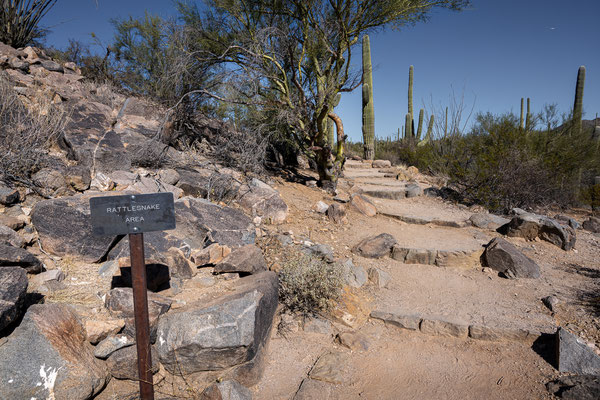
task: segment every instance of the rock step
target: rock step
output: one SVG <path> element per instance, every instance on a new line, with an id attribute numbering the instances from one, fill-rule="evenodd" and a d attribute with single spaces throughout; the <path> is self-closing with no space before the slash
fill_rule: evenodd
<path id="1" fill-rule="evenodd" d="M 402 182 L 386 185 L 366 184 L 362 184 L 358 185 L 358 189 L 364 194 L 371 197 L 383 199 L 396 200 L 415 197 L 423 195 L 423 190 L 418 184 L 407 184 Z"/>
<path id="2" fill-rule="evenodd" d="M 408 215 L 403 214 L 380 211 L 379 214 L 405 222 L 410 224 L 425 225 L 429 224 L 446 227 L 458 228 L 462 228 L 471 225 L 466 221 L 446 220 L 433 217 L 422 216 Z"/>
<path id="3" fill-rule="evenodd" d="M 366 163 L 358 162 L 353 162 L 349 161 L 344 164 L 345 169 L 346 168 L 359 169 L 371 169 L 373 168 L 371 164 L 372 163 L 364 162 Z"/>
<path id="4" fill-rule="evenodd" d="M 493 341 L 507 341 L 530 342 L 534 341 L 543 334 L 554 334 L 556 330 L 544 332 L 535 329 L 508 327 L 501 327 L 476 324 L 471 324 L 467 322 L 458 320 L 452 320 L 435 316 L 424 316 L 416 314 L 409 314 L 393 313 L 379 310 L 371 311 L 370 318 L 381 320 L 387 325 L 392 325 L 404 329 L 416 331 L 434 336 L 465 338 L 470 338 L 478 340 Z"/>
<path id="5" fill-rule="evenodd" d="M 480 259 L 484 249 L 470 250 L 439 250 L 433 249 L 411 248 L 404 247 L 400 245 L 394 245 L 391 256 L 395 260 L 408 264 L 415 264 L 432 265 L 447 268 L 457 268 L 466 269 L 477 268 L 481 266 Z"/>

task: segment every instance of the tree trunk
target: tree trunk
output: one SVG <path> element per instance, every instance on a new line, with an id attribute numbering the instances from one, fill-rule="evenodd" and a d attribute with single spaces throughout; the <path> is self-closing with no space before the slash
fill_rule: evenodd
<path id="1" fill-rule="evenodd" d="M 317 169 L 319 174 L 320 184 L 322 188 L 328 191 L 335 191 L 338 179 L 345 162 L 344 151 L 344 144 L 346 138 L 344 134 L 343 125 L 341 118 L 331 111 L 328 116 L 336 124 L 337 138 L 337 144 L 334 156 L 332 147 L 327 143 L 321 143 L 324 145 L 318 147 L 316 154 Z"/>

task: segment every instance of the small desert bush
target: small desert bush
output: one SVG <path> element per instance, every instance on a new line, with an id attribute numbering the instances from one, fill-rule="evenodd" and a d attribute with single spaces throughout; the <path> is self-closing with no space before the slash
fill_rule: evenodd
<path id="1" fill-rule="evenodd" d="M 0 74 L 0 179 L 8 183 L 18 183 L 28 186 L 32 186 L 31 177 L 34 173 L 50 164 L 49 147 L 62 132 L 67 118 L 64 111 L 57 106 L 41 100 L 26 107 L 21 101 L 8 80 L 4 74 Z"/>
<path id="2" fill-rule="evenodd" d="M 343 274 L 342 267 L 336 263 L 329 264 L 320 259 L 300 253 L 292 257 L 288 258 L 279 273 L 279 300 L 288 311 L 301 313 L 305 315 L 312 315 L 329 310 L 334 301 L 339 298 L 343 284 Z"/>
<path id="3" fill-rule="evenodd" d="M 50 10 L 57 0 L 13 0 L 11 1 L 4 1 L 0 10 L 0 41 L 15 48 L 23 47 L 44 36 L 46 31 L 38 26 L 38 24 L 45 14 Z"/>

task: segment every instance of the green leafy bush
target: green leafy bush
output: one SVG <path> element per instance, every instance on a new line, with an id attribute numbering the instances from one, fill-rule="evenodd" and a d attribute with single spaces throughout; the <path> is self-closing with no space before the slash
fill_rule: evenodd
<path id="1" fill-rule="evenodd" d="M 294 312 L 299 312 L 306 315 L 315 314 L 329 309 L 333 301 L 339 298 L 343 284 L 343 274 L 342 267 L 336 263 L 329 264 L 322 260 L 302 254 L 288 258 L 279 273 L 279 295 L 280 301 L 287 310 Z"/>

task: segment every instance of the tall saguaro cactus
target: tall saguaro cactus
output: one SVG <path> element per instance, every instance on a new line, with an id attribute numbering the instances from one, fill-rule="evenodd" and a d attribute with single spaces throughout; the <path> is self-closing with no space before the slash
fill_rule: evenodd
<path id="1" fill-rule="evenodd" d="M 375 130 L 374 127 L 374 116 L 373 93 L 372 68 L 369 35 L 364 35 L 362 42 L 362 65 L 363 69 L 362 82 L 362 104 L 363 108 L 362 113 L 362 123 L 364 154 L 364 158 L 368 160 L 372 160 L 375 154 L 374 143 Z"/>
<path id="2" fill-rule="evenodd" d="M 573 112 L 573 132 L 577 134 L 581 133 L 582 127 L 583 101 L 583 96 L 586 70 L 585 66 L 580 66 L 578 71 L 574 103 Z"/>
<path id="3" fill-rule="evenodd" d="M 527 98 L 527 107 L 526 118 L 525 127 L 528 132 L 532 127 L 530 125 L 532 122 L 531 117 L 530 98 Z"/>
<path id="4" fill-rule="evenodd" d="M 433 113 L 430 117 L 426 134 L 424 139 L 418 142 L 417 146 L 421 146 L 425 145 L 431 141 L 432 131 L 433 133 L 434 120 L 435 122 Z"/>
<path id="5" fill-rule="evenodd" d="M 407 112 L 405 119 L 405 138 L 411 138 L 412 136 L 412 131 L 411 115 L 408 113 Z"/>
<path id="6" fill-rule="evenodd" d="M 524 122 L 524 98 L 521 98 L 521 104 L 520 121 L 520 126 L 521 130 L 524 130 L 525 127 Z"/>
<path id="7" fill-rule="evenodd" d="M 423 124 L 424 116 L 424 110 L 422 109 L 420 109 L 419 114 L 418 127 L 416 137 L 416 138 L 418 142 L 421 138 Z"/>
<path id="8" fill-rule="evenodd" d="M 444 137 L 446 137 L 448 133 L 448 107 L 446 107 L 445 110 L 445 118 L 444 133 Z"/>
<path id="9" fill-rule="evenodd" d="M 414 121 L 413 106 L 413 83 L 414 67 L 411 65 L 409 68 L 409 73 L 408 94 L 408 114 L 410 114 L 410 119 L 411 123 L 412 131 L 414 131 L 414 124 L 413 119 Z"/>

